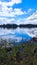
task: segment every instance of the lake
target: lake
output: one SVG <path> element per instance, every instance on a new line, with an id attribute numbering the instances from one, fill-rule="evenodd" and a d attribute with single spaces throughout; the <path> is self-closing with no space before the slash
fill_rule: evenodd
<path id="1" fill-rule="evenodd" d="M 25 42 L 31 39 L 32 38 L 37 36 L 37 28 L 21 28 L 17 27 L 19 28 L 13 29 L 1 28 L 0 29 L 0 41 L 2 39 L 6 39 L 10 41 L 12 41 L 16 43 L 23 42 Z"/>

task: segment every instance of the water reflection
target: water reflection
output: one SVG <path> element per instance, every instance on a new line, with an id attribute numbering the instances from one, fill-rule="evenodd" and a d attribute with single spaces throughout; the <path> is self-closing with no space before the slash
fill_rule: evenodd
<path id="1" fill-rule="evenodd" d="M 33 36 L 37 36 L 37 28 L 22 28 L 10 29 L 5 29 L 7 28 L 3 29 L 5 28 L 0 28 L 0 40 L 2 38 L 3 39 L 7 39 L 8 40 L 9 39 L 16 42 L 24 42 L 30 40 Z"/>

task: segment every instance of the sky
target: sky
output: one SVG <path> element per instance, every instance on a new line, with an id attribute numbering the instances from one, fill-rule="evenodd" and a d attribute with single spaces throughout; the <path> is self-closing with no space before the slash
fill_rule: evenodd
<path id="1" fill-rule="evenodd" d="M 22 24 L 37 24 L 37 0 L 0 0 L 0 24 L 19 24 L 17 25 Z"/>

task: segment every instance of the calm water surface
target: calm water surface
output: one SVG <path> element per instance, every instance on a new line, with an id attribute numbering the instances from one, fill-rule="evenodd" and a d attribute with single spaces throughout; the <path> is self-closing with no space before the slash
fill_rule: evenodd
<path id="1" fill-rule="evenodd" d="M 29 40 L 34 36 L 37 36 L 37 28 L 23 28 L 11 29 L 5 29 L 7 28 L 3 29 L 5 28 L 0 28 L 0 40 L 2 38 L 3 39 L 7 39 L 8 40 L 9 39 L 16 42 L 25 42 Z"/>

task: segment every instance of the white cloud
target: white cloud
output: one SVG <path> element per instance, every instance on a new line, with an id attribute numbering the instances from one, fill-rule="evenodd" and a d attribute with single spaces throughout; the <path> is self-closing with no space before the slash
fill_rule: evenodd
<path id="1" fill-rule="evenodd" d="M 16 8 L 18 9 L 16 9 L 15 7 L 14 11 L 15 13 L 13 14 L 17 15 L 21 15 L 25 13 L 21 11 L 21 9 Z"/>
<path id="2" fill-rule="evenodd" d="M 7 3 L 10 7 L 11 5 L 12 3 L 12 5 L 17 4 L 22 2 L 22 0 L 11 0 L 11 2 L 4 2 L 0 1 L 0 24 L 6 24 L 12 22 L 10 23 L 15 23 L 17 21 L 15 19 L 16 15 L 21 15 L 26 14 L 25 10 L 24 12 L 19 8 L 13 8 L 15 9 L 11 8 L 8 8 L 7 5 Z M 12 19 L 4 18 L 5 17 L 14 17 L 14 21 L 12 20 L 13 18 Z"/>
<path id="3" fill-rule="evenodd" d="M 23 1 L 21 0 L 12 0 L 9 2 L 2 2 L 2 0 L 0 2 L 0 16 L 12 16 L 12 17 L 16 15 L 19 15 L 20 15 L 24 13 L 20 10 L 22 9 L 17 8 L 19 9 L 8 8 L 7 6 L 11 6 L 15 4 L 21 3 Z M 19 14 L 19 13 L 20 13 L 21 14 Z"/>
<path id="4" fill-rule="evenodd" d="M 27 12 L 28 13 L 29 13 L 34 9 L 29 8 Z"/>
<path id="5" fill-rule="evenodd" d="M 26 18 L 19 19 L 17 22 L 17 24 L 37 24 L 37 9 L 33 14 Z"/>
<path id="6" fill-rule="evenodd" d="M 2 0 L 0 2 L 0 3 L 6 6 L 11 6 L 15 4 L 21 3 L 23 1 L 21 0 L 12 0 L 9 2 L 2 2 Z"/>
<path id="7" fill-rule="evenodd" d="M 22 10 L 18 8 L 16 8 L 13 10 L 12 8 L 2 7 L 2 10 L 0 12 L 0 16 L 8 16 L 15 17 L 17 15 L 21 15 L 26 13 L 22 12 Z"/>
<path id="8" fill-rule="evenodd" d="M 6 18 L 0 18 L 0 24 L 4 24 L 11 23 L 9 24 L 15 23 L 15 19 L 14 18 L 10 19 Z"/>
<path id="9" fill-rule="evenodd" d="M 11 4 L 12 3 L 12 5 L 17 4 L 23 2 L 21 0 L 13 0 L 11 2 L 2 2 L 0 1 L 0 16 L 10 16 L 10 17 L 15 17 L 16 15 L 21 15 L 24 14 L 25 12 L 23 12 L 21 9 L 17 8 L 14 9 L 13 8 L 8 8 L 7 6 L 9 5 L 10 6 Z M 9 4 L 7 5 L 7 4 Z"/>
<path id="10" fill-rule="evenodd" d="M 25 18 L 20 19 L 16 21 L 15 18 L 17 14 L 17 16 L 23 15 L 24 14 L 24 15 L 30 13 L 33 10 L 30 8 L 30 9 L 29 8 L 27 12 L 25 11 L 24 12 L 21 10 L 21 8 L 15 8 L 13 9 L 13 8 L 9 8 L 7 7 L 8 5 L 11 6 L 15 4 L 17 4 L 22 2 L 22 0 L 11 0 L 10 2 L 2 2 L 2 1 L 0 1 L 0 24 L 7 24 L 7 23 L 16 23 L 16 24 L 23 24 L 24 23 L 24 24 L 31 23 L 33 20 L 35 24 L 35 21 L 37 21 L 37 14 L 34 14 L 25 19 Z M 4 17 L 15 17 L 11 19 L 5 18 Z M 32 18 L 34 19 L 32 20 Z M 36 11 L 37 12 L 37 11 Z M 3 17 L 3 18 L 2 17 Z M 14 20 L 13 19 L 14 19 Z M 34 20 L 35 19 L 35 20 Z"/>
<path id="11" fill-rule="evenodd" d="M 27 18 L 26 18 L 25 22 L 29 24 L 37 24 L 37 11 L 34 12 L 34 13 Z"/>

